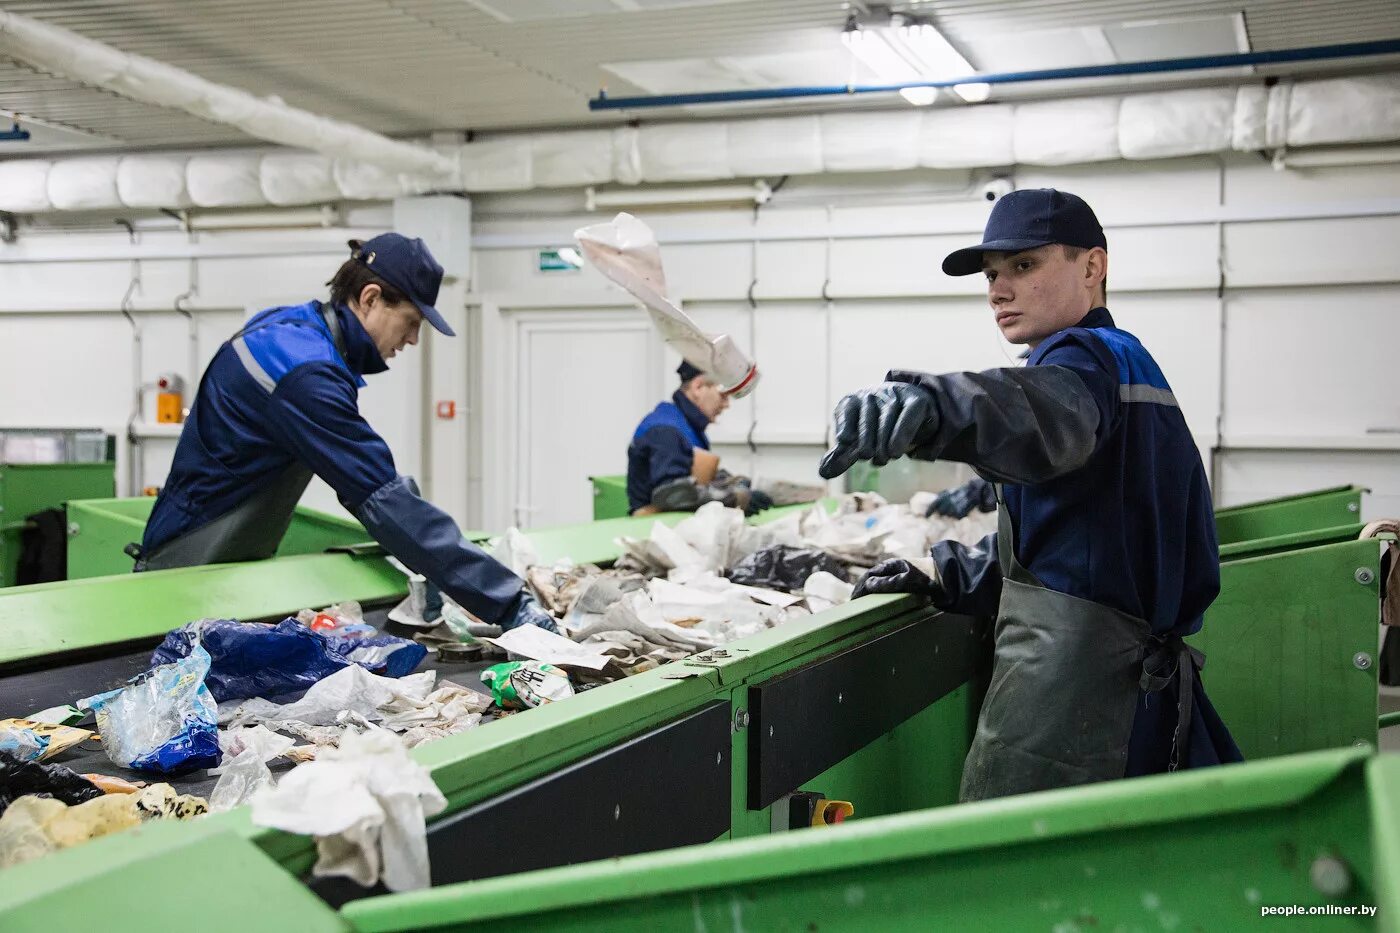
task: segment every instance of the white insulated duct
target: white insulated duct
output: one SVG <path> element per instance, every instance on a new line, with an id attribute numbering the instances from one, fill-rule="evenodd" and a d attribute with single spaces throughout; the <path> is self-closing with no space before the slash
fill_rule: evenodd
<path id="1" fill-rule="evenodd" d="M 557 132 L 506 134 L 462 146 L 450 153 L 453 172 L 413 174 L 350 158 L 287 150 L 244 150 L 0 161 L 0 211 L 27 214 L 56 210 L 95 210 L 125 207 L 209 208 L 312 205 L 341 200 L 382 200 L 429 191 L 509 191 L 594 185 L 745 179 L 777 175 L 1069 164 L 1124 159 L 1156 159 L 1230 151 L 1278 150 L 1312 146 L 1400 141 L 1400 74 L 1225 88 L 1184 90 L 1058 101 L 695 122 Z"/>
<path id="2" fill-rule="evenodd" d="M 451 159 L 429 149 L 390 138 L 355 125 L 294 108 L 278 100 L 260 98 L 239 89 L 213 83 L 184 70 L 83 37 L 76 32 L 13 13 L 0 11 L 0 55 L 23 61 L 43 71 L 148 104 L 180 110 L 209 121 L 235 126 L 252 137 L 283 145 L 361 161 L 397 172 L 450 176 L 455 167 Z"/>

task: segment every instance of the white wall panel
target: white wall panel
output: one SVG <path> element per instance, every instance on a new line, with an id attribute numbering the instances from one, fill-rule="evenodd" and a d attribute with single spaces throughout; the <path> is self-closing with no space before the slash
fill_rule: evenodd
<path id="1" fill-rule="evenodd" d="M 130 328 L 123 318 L 115 314 L 6 315 L 0 317 L 5 336 L 5 365 L 0 366 L 0 427 L 124 427 L 131 412 L 133 396 L 130 349 Z"/>
<path id="2" fill-rule="evenodd" d="M 1163 370 L 1194 435 L 1208 442 L 1215 435 L 1220 399 L 1219 355 L 1221 341 L 1220 302 L 1213 293 L 1172 292 L 1117 295 L 1110 293 L 1109 306 L 1117 325 L 1138 337 Z"/>
<path id="3" fill-rule="evenodd" d="M 941 270 L 941 262 L 949 252 L 977 242 L 966 235 L 918 236 L 838 240 L 832 244 L 830 295 L 837 297 L 869 297 L 927 295 L 962 295 L 983 293 L 986 285 L 978 276 L 948 277 Z"/>
<path id="4" fill-rule="evenodd" d="M 516 319 L 516 366 L 520 381 L 518 395 L 514 400 L 518 419 L 514 445 L 518 487 L 515 508 L 520 527 L 540 527 L 588 521 L 592 516 L 592 495 L 588 477 L 625 472 L 627 446 L 640 415 L 621 401 L 648 398 L 656 382 L 649 362 L 656 351 L 656 339 L 642 315 L 624 311 L 604 312 L 564 311 L 544 313 L 521 313 Z"/>
<path id="5" fill-rule="evenodd" d="M 1328 289 L 1277 289 L 1232 293 L 1227 297 L 1224 433 L 1230 435 L 1333 436 L 1363 435 L 1371 428 L 1400 428 L 1400 399 L 1394 390 L 1396 348 L 1400 346 L 1400 315 L 1396 311 L 1400 288 L 1380 286 L 1357 286 Z"/>
<path id="6" fill-rule="evenodd" d="M 822 303 L 773 303 L 761 303 L 754 313 L 755 342 L 753 352 L 762 373 L 762 380 L 752 396 L 755 441 L 785 443 L 803 441 L 820 443 L 825 436 L 828 415 L 822 403 L 827 393 L 827 368 L 826 311 Z"/>
<path id="7" fill-rule="evenodd" d="M 1400 282 L 1400 216 L 1365 217 L 1277 221 L 1230 224 L 1225 227 L 1225 266 L 1228 287 L 1308 285 L 1342 285 L 1358 282 Z"/>
<path id="8" fill-rule="evenodd" d="M 324 301 L 329 293 L 326 284 L 349 254 L 345 251 L 318 255 L 278 257 L 253 261 L 243 258 L 208 258 L 200 261 L 197 274 L 198 302 L 202 304 L 246 306 L 257 309 L 298 304 L 315 299 Z"/>
<path id="9" fill-rule="evenodd" d="M 1217 502 L 1221 507 L 1339 485 L 1358 484 L 1371 489 L 1362 499 L 1361 519 L 1365 521 L 1400 516 L 1400 452 L 1248 450 L 1220 453 L 1216 474 L 1218 479 Z"/>
<path id="10" fill-rule="evenodd" d="M 777 241 L 760 243 L 757 250 L 755 298 L 769 298 L 820 297 L 826 277 L 827 243 L 819 240 Z"/>
<path id="11" fill-rule="evenodd" d="M 686 301 L 736 299 L 747 295 L 752 279 L 752 244 L 747 242 L 705 244 L 679 244 L 664 248 L 662 254 L 668 290 L 672 298 Z"/>
<path id="12" fill-rule="evenodd" d="M 1214 208 L 1220 202 L 1220 167 L 1213 157 L 1138 162 L 1116 162 L 1044 168 L 1018 167 L 1014 176 L 1018 188 L 1055 187 L 1069 191 L 1087 200 L 1105 228 L 1126 223 L 1148 222 L 1183 211 L 1197 211 Z"/>
<path id="13" fill-rule="evenodd" d="M 566 303 L 588 297 L 610 296 L 623 301 L 627 293 L 610 283 L 599 273 L 590 267 L 575 271 L 541 272 L 538 266 L 538 248 L 477 250 L 473 263 L 473 291 L 483 294 L 518 296 L 525 295 L 542 302 L 554 300 Z M 568 232 L 561 232 L 556 245 L 563 247 L 573 245 Z"/>
<path id="14" fill-rule="evenodd" d="M 0 267 L 6 285 L 0 292 L 0 312 L 53 309 L 118 309 L 131 284 L 134 264 L 125 260 L 112 261 L 7 263 Z M 142 261 L 137 272 L 140 278 L 139 286 L 131 295 L 136 306 L 173 305 L 173 298 L 188 288 L 188 262 L 168 261 Z"/>
<path id="15" fill-rule="evenodd" d="M 1111 228 L 1106 231 L 1109 257 L 1109 290 L 1152 290 L 1217 287 L 1219 281 L 1218 254 L 1218 234 L 1214 225 L 1185 225 Z"/>
<path id="16" fill-rule="evenodd" d="M 840 301 L 833 305 L 831 332 L 831 395 L 826 402 L 828 411 L 844 393 L 880 382 L 889 369 L 911 369 L 932 372 L 971 370 L 1017 365 L 1018 350 L 1002 340 L 984 300 L 970 299 L 946 299 L 871 301 Z"/>
<path id="17" fill-rule="evenodd" d="M 1240 154 L 1230 157 L 1225 189 L 1225 203 L 1234 206 L 1256 205 L 1275 208 L 1281 204 L 1332 201 L 1351 201 L 1400 196 L 1400 173 L 1394 164 L 1312 168 L 1304 170 L 1279 171 L 1257 156 Z"/>

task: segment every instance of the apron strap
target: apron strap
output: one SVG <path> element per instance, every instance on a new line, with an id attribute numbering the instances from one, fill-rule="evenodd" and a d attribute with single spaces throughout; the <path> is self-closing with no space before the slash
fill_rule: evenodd
<path id="1" fill-rule="evenodd" d="M 998 510 L 998 560 L 1004 578 L 1043 589 L 1043 584 L 1026 568 L 1016 559 L 1014 527 L 1010 514 L 1003 496 L 1003 485 L 999 483 L 994 485 Z"/>
<path id="2" fill-rule="evenodd" d="M 1194 683 L 1198 672 L 1204 668 L 1205 656 L 1201 651 L 1185 643 L 1178 634 L 1162 639 L 1154 639 L 1154 645 L 1144 660 L 1139 685 L 1146 694 L 1161 691 L 1175 679 L 1179 682 L 1178 716 L 1168 768 L 1169 773 L 1178 770 L 1184 751 L 1188 756 L 1194 703 Z"/>
<path id="3" fill-rule="evenodd" d="M 322 303 L 320 308 L 323 319 L 331 336 L 333 343 L 341 357 L 348 365 L 349 359 L 345 338 L 337 315 L 331 303 Z"/>

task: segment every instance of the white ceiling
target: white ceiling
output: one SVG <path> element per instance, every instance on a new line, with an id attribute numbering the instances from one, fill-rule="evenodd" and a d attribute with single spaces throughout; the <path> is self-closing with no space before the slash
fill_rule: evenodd
<path id="1" fill-rule="evenodd" d="M 570 125 L 725 114 L 744 107 L 590 113 L 586 103 L 604 84 L 612 95 L 868 80 L 838 43 L 846 5 L 836 0 L 125 0 L 32 0 L 2 3 L 3 9 L 63 26 L 90 38 L 181 67 L 207 78 L 392 135 Z M 1214 53 L 1244 48 L 1261 50 L 1400 37 L 1400 2 L 1393 0 L 905 0 L 893 6 L 928 14 L 979 71 L 1019 70 Z M 176 112 L 131 102 L 0 58 L 0 109 L 34 118 L 31 143 L 0 143 L 0 157 L 47 150 L 208 146 L 251 142 L 241 132 Z M 1085 84 L 998 86 L 994 99 L 1087 90 Z M 1293 65 L 1293 70 L 1395 68 L 1397 58 L 1347 64 Z M 842 101 L 768 104 L 765 110 L 849 106 Z M 1118 79 L 1087 86 L 1097 92 L 1159 79 Z M 898 98 L 862 100 L 861 105 L 901 106 Z"/>

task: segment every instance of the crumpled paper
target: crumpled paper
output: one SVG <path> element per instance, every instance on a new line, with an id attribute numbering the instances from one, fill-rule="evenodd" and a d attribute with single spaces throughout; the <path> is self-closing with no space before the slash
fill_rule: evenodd
<path id="1" fill-rule="evenodd" d="M 275 788 L 263 788 L 251 798 L 253 824 L 315 837 L 319 857 L 312 871 L 315 876 L 345 876 L 368 888 L 381 880 L 392 891 L 418 890 L 430 886 L 430 868 L 426 837 L 426 818 L 445 810 L 446 801 L 425 768 L 414 761 L 396 735 L 376 728 L 363 734 L 347 733 L 338 748 L 324 750 L 316 760 L 302 765 L 287 774 Z"/>
<path id="2" fill-rule="evenodd" d="M 447 680 L 435 684 L 437 673 L 431 670 L 396 679 L 377 676 L 357 666 L 348 667 L 318 682 L 293 704 L 279 705 L 258 698 L 220 705 L 220 721 L 231 727 L 261 724 L 305 738 L 317 745 L 333 745 L 340 739 L 346 725 L 360 722 L 375 723 L 392 732 L 405 732 L 404 741 L 409 747 L 477 726 L 491 701 L 488 696 Z"/>

